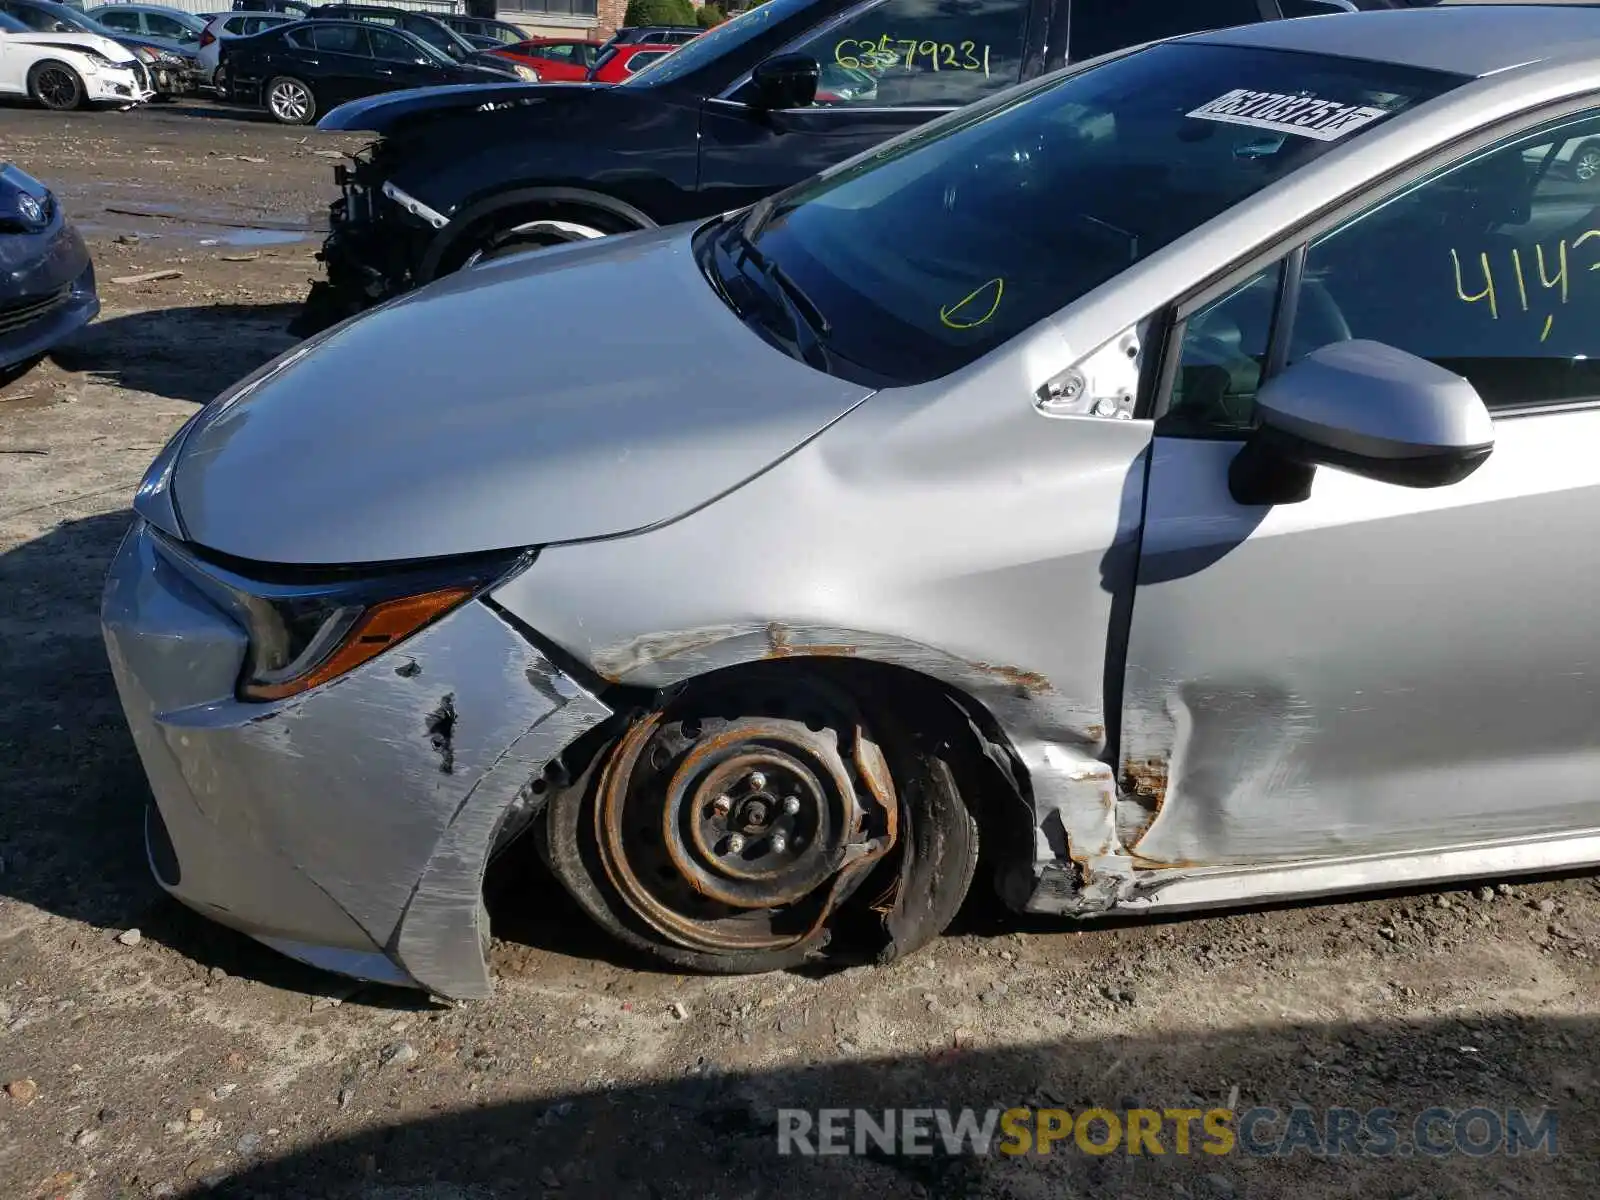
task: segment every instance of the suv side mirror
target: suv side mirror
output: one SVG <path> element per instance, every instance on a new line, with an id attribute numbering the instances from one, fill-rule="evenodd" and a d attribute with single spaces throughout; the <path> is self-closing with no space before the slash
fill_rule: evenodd
<path id="1" fill-rule="evenodd" d="M 814 102 L 819 83 L 821 70 L 817 60 L 805 54 L 792 53 L 777 55 L 762 61 L 752 70 L 753 103 L 756 108 L 770 110 L 810 107 Z"/>
<path id="2" fill-rule="evenodd" d="M 1237 503 L 1253 505 L 1291 503 L 1307 498 L 1315 468 L 1321 464 L 1400 486 L 1426 488 L 1453 484 L 1471 474 L 1487 459 L 1495 443 L 1492 417 L 1468 380 L 1419 357 L 1373 340 L 1348 340 L 1317 349 L 1264 385 L 1256 398 L 1257 429 L 1229 467 L 1230 490 Z"/>

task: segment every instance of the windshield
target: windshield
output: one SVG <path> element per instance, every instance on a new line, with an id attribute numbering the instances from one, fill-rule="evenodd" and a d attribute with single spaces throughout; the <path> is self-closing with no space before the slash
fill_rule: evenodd
<path id="1" fill-rule="evenodd" d="M 14 33 L 25 33 L 30 32 L 25 24 L 0 11 L 0 31 Z"/>
<path id="2" fill-rule="evenodd" d="M 671 56 L 661 59 L 635 74 L 620 86 L 658 86 L 685 77 L 796 13 L 812 5 L 815 0 L 767 0 L 687 42 Z"/>
<path id="3" fill-rule="evenodd" d="M 426 41 L 419 35 L 411 31 L 397 29 L 406 39 L 410 45 L 429 60 L 437 65 L 445 66 L 454 68 L 457 64 L 447 53 Z"/>
<path id="4" fill-rule="evenodd" d="M 1219 214 L 1398 111 L 1465 82 L 1456 76 L 1300 53 L 1171 42 L 978 104 L 860 160 L 802 183 L 700 239 L 701 262 L 727 302 L 784 348 L 826 369 L 880 383 L 910 383 L 938 377 L 965 365 Z"/>
<path id="5" fill-rule="evenodd" d="M 419 28 L 409 31 L 437 50 L 441 50 L 448 54 L 452 45 L 463 54 L 478 54 L 478 48 L 452 29 L 441 22 L 427 21 L 418 21 Z"/>

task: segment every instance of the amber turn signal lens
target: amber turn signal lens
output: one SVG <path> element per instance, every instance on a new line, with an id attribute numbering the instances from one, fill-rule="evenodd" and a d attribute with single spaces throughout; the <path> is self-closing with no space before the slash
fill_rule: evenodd
<path id="1" fill-rule="evenodd" d="M 243 698 L 260 701 L 281 699 L 308 690 L 345 674 L 407 638 L 471 596 L 474 589 L 467 587 L 452 587 L 374 604 L 365 610 L 334 649 L 308 670 L 292 679 L 269 683 L 245 683 L 240 690 Z"/>

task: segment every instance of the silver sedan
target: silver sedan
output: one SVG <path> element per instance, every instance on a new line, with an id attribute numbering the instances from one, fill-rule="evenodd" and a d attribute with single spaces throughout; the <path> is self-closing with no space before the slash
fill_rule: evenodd
<path id="1" fill-rule="evenodd" d="M 118 686 L 154 795 L 146 826 L 153 871 L 182 902 L 306 962 L 462 998 L 488 992 L 482 883 L 489 860 L 524 834 L 601 929 L 680 968 L 757 972 L 819 958 L 890 961 L 935 936 L 964 900 L 983 844 L 991 881 L 1017 910 L 1078 915 L 1208 907 L 1600 862 L 1600 644 L 1588 589 L 1600 578 L 1600 192 L 1564 165 L 1600 124 L 1600 13 L 1577 6 L 1382 11 L 1268 23 L 1154 44 L 1061 72 L 958 112 L 723 220 L 562 246 L 480 265 L 333 329 L 246 378 L 195 416 L 152 465 L 106 588 L 103 626 Z"/>

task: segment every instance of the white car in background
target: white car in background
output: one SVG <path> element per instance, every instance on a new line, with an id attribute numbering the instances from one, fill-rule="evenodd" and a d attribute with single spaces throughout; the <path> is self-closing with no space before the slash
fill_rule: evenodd
<path id="1" fill-rule="evenodd" d="M 300 15 L 291 13 L 237 11 L 219 14 L 211 19 L 201 34 L 196 53 L 200 69 L 200 81 L 203 86 L 216 87 L 220 62 L 221 45 L 224 40 L 252 35 L 280 25 L 303 19 Z"/>
<path id="2" fill-rule="evenodd" d="M 147 72 L 130 51 L 109 38 L 93 34 L 70 32 L 38 33 L 10 16 L 0 12 L 0 95 L 25 95 L 47 108 L 66 111 L 94 104 L 115 104 L 125 109 L 146 101 L 153 95 Z"/>

